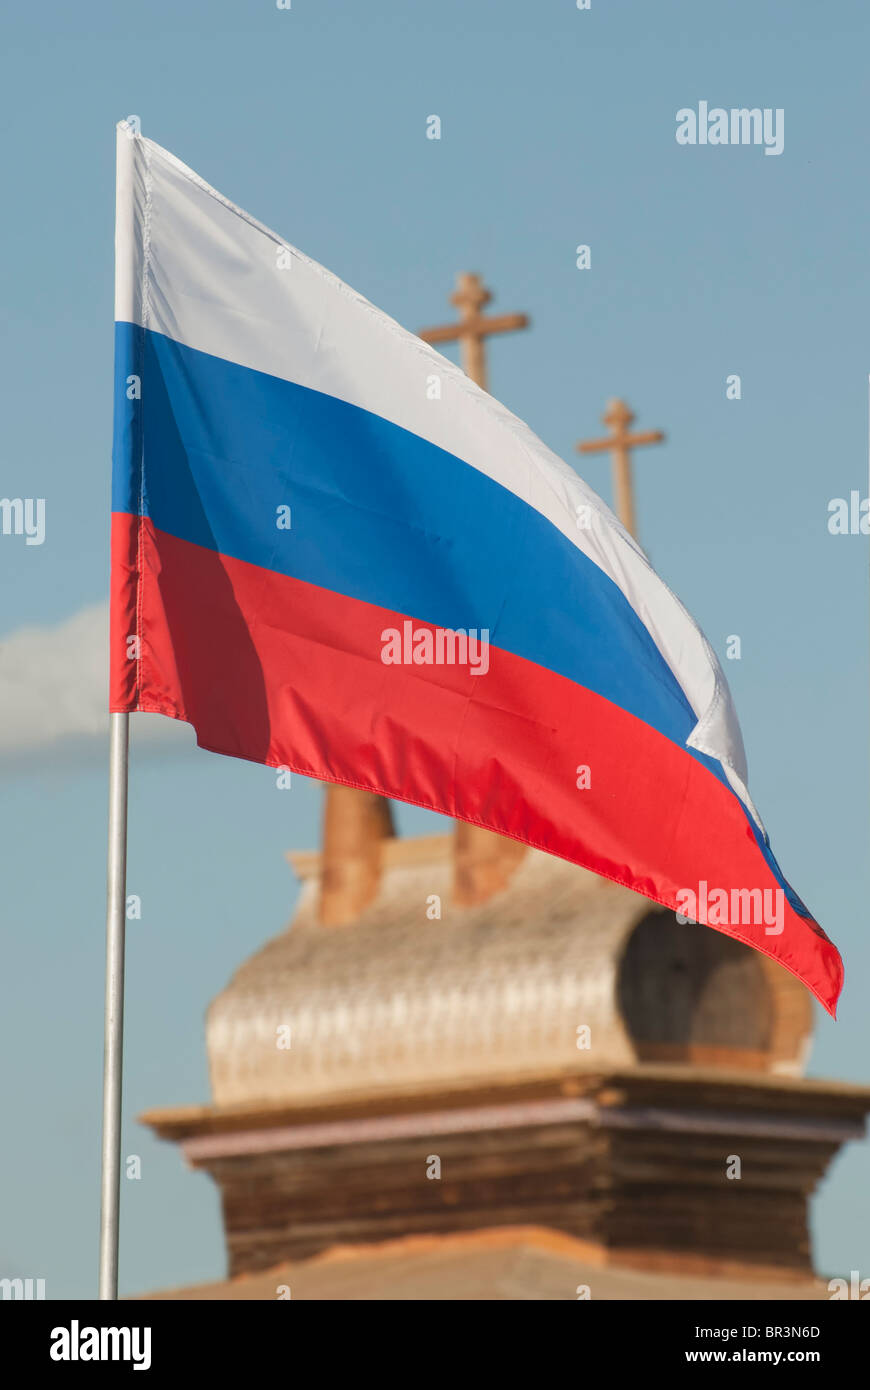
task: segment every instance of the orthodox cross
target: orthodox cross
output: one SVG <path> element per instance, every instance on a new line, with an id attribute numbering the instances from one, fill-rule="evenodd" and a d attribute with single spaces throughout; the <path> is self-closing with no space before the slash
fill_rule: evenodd
<path id="1" fill-rule="evenodd" d="M 630 450 L 635 447 L 662 442 L 665 438 L 664 432 L 656 430 L 643 431 L 632 434 L 629 429 L 635 418 L 627 404 L 618 398 L 610 401 L 602 421 L 610 430 L 609 436 L 603 439 L 579 442 L 576 447 L 579 453 L 588 454 L 610 451 L 612 456 L 615 509 L 622 523 L 632 536 L 637 537 Z"/>
<path id="2" fill-rule="evenodd" d="M 449 301 L 459 309 L 459 319 L 452 323 L 422 330 L 419 336 L 431 345 L 459 340 L 463 371 L 483 389 L 488 391 L 485 349 L 485 340 L 489 335 L 525 328 L 530 322 L 526 314 L 508 314 L 486 317 L 481 312 L 492 296 L 477 273 L 463 272 L 458 275 L 456 288 Z"/>

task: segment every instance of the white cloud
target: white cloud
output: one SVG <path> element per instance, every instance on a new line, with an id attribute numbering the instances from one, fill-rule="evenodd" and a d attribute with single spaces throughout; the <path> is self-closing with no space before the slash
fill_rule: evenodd
<path id="1" fill-rule="evenodd" d="M 85 608 L 54 627 L 27 626 L 0 640 L 0 758 L 16 757 L 57 744 L 106 742 L 108 730 L 108 603 L 102 602 Z M 190 728 L 160 716 L 137 715 L 134 724 L 137 742 L 166 747 L 187 747 L 194 741 Z"/>

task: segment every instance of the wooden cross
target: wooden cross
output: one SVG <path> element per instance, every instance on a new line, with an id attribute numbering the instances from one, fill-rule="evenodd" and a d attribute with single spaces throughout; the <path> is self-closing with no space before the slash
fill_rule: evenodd
<path id="1" fill-rule="evenodd" d="M 635 418 L 626 403 L 619 399 L 612 399 L 601 421 L 610 428 L 610 435 L 603 439 L 579 442 L 576 447 L 579 453 L 588 454 L 610 451 L 612 455 L 612 462 L 616 511 L 623 526 L 637 539 L 630 450 L 638 446 L 662 442 L 665 438 L 663 431 L 653 430 L 630 434 L 630 427 Z"/>
<path id="2" fill-rule="evenodd" d="M 422 330 L 419 335 L 426 342 L 434 344 L 459 340 L 462 366 L 467 375 L 484 390 L 488 390 L 485 350 L 485 340 L 489 335 L 528 327 L 529 319 L 525 314 L 509 314 L 485 317 L 480 312 L 492 297 L 476 273 L 464 272 L 457 275 L 457 286 L 449 301 L 459 309 L 459 320 L 454 323 Z"/>

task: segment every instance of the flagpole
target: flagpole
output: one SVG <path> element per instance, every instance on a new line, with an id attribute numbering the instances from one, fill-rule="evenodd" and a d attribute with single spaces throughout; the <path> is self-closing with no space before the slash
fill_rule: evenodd
<path id="1" fill-rule="evenodd" d="M 129 738 L 129 714 L 111 713 L 110 724 L 105 993 L 103 1095 L 99 1293 L 100 1300 L 115 1300 L 118 1296 L 118 1276 L 123 1038 L 128 764 Z"/>

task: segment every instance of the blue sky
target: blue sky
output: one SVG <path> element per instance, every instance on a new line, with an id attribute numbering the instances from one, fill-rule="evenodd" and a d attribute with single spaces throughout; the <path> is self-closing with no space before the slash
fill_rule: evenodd
<path id="1" fill-rule="evenodd" d="M 664 427 L 668 443 L 636 459 L 641 540 L 723 657 L 727 635 L 741 635 L 742 660 L 727 663 L 749 755 L 751 787 L 783 869 L 845 954 L 848 980 L 837 1025 L 819 1015 L 811 1074 L 866 1082 L 870 1021 L 867 1011 L 867 539 L 827 533 L 828 500 L 868 486 L 868 11 L 862 3 L 744 0 L 713 7 L 682 0 L 596 0 L 582 13 L 572 0 L 440 0 L 436 6 L 399 0 L 294 0 L 289 12 L 266 0 L 153 0 L 146 6 L 84 2 L 7 8 L 0 29 L 0 104 L 4 157 L 1 494 L 46 498 L 45 544 L 0 535 L 0 639 L 12 639 L 18 690 L 0 662 L 0 797 L 4 965 L 0 987 L 0 1111 L 6 1119 L 0 1217 L 0 1273 L 46 1278 L 49 1296 L 91 1295 L 96 1283 L 106 780 L 97 606 L 107 593 L 112 356 L 114 122 L 127 115 L 227 195 L 411 328 L 443 320 L 456 271 L 479 269 L 496 293 L 493 311 L 527 311 L 533 328 L 492 346 L 491 389 L 569 461 L 577 439 L 596 434 L 607 397 L 623 394 L 646 427 Z M 271 772 L 196 751 L 189 731 L 158 732 L 141 716 L 133 742 L 129 884 L 142 898 L 142 921 L 130 923 L 124 1152 L 142 1155 L 143 1180 L 123 1184 L 123 1291 L 216 1277 L 224 1268 L 218 1204 L 213 1186 L 135 1123 L 145 1107 L 207 1101 L 203 1011 L 240 962 L 288 920 L 297 891 L 283 851 L 316 844 L 322 789 L 301 779 L 280 793 Z M 867 1145 L 852 1145 L 837 1162 L 814 1207 L 817 1263 L 829 1273 L 870 1272 Z M 784 109 L 785 150 L 677 146 L 675 113 L 698 103 Z M 609 499 L 608 463 L 590 459 L 583 475 Z M 436 818 L 403 809 L 403 831 L 428 829 Z M 725 377 L 741 374 L 742 400 L 726 401 Z M 591 245 L 591 270 L 575 269 L 577 244 Z M 442 140 L 424 138 L 429 114 L 442 117 Z"/>

